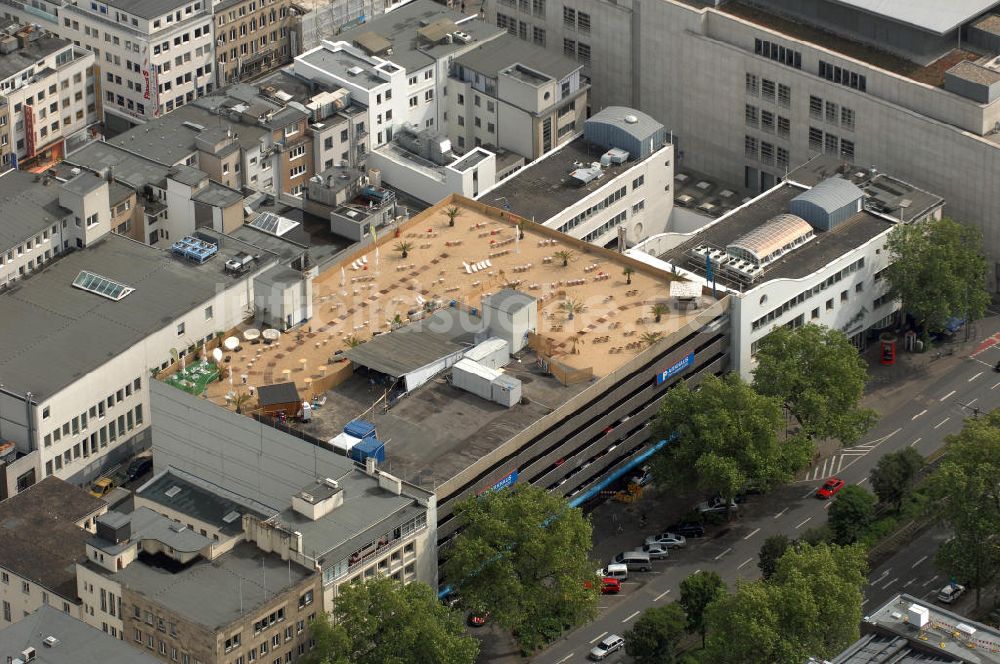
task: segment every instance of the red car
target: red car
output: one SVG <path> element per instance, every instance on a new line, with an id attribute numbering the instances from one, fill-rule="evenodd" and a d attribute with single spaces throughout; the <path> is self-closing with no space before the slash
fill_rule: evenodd
<path id="1" fill-rule="evenodd" d="M 831 498 L 845 486 L 845 482 L 841 479 L 837 477 L 831 477 L 817 490 L 816 495 L 818 498 L 825 499 Z"/>
<path id="2" fill-rule="evenodd" d="M 488 612 L 479 613 L 477 612 L 472 612 L 468 617 L 467 621 L 470 627 L 481 627 L 486 624 L 489 614 Z"/>
<path id="3" fill-rule="evenodd" d="M 621 585 L 619 579 L 608 577 L 603 577 L 601 580 L 601 594 L 618 594 L 621 590 Z M 584 584 L 586 588 L 591 588 L 592 586 L 591 582 L 587 581 Z"/>

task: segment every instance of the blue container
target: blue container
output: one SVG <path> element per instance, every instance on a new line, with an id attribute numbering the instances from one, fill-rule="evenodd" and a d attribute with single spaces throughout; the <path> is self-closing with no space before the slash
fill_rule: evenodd
<path id="1" fill-rule="evenodd" d="M 367 421 L 358 419 L 351 421 L 344 426 L 344 432 L 349 435 L 361 439 L 371 438 L 375 436 L 375 425 Z"/>
<path id="2" fill-rule="evenodd" d="M 359 463 L 365 463 L 367 458 L 374 458 L 378 464 L 382 464 L 385 459 L 385 443 L 373 437 L 369 437 L 352 447 L 349 453 L 350 458 Z"/>

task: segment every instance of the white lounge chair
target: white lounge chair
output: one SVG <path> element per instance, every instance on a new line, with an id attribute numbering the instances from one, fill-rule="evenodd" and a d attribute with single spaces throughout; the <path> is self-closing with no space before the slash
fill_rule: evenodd
<path id="1" fill-rule="evenodd" d="M 472 274 L 473 272 L 472 268 L 468 263 L 462 262 L 463 266 L 467 274 Z"/>
<path id="2" fill-rule="evenodd" d="M 485 261 L 484 262 L 486 267 L 492 267 L 492 264 L 490 260 L 488 259 Z"/>

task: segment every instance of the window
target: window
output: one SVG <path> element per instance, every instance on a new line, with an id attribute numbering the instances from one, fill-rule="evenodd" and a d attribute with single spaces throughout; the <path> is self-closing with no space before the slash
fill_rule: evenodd
<path id="1" fill-rule="evenodd" d="M 532 0 L 532 15 L 539 18 L 545 18 L 546 12 L 545 13 L 546 4 L 546 0 Z"/>
<path id="2" fill-rule="evenodd" d="M 759 93 L 759 79 L 755 74 L 745 73 L 745 79 L 746 93 L 757 97 Z"/>
<path id="3" fill-rule="evenodd" d="M 544 29 L 537 27 L 533 27 L 533 42 L 537 45 L 544 47 L 546 43 L 546 32 Z"/>
<path id="4" fill-rule="evenodd" d="M 820 59 L 819 64 L 819 76 L 831 81 L 865 92 L 867 88 L 865 75 L 860 74 L 824 61 Z"/>
<path id="5" fill-rule="evenodd" d="M 185 324 L 186 323 L 182 322 L 176 325 L 176 332 L 177 336 L 180 336 L 184 334 L 185 330 Z"/>
<path id="6" fill-rule="evenodd" d="M 757 107 L 752 105 L 747 104 L 745 107 L 745 121 L 746 125 L 755 128 L 759 126 L 759 112 Z"/>
<path id="7" fill-rule="evenodd" d="M 828 154 L 837 155 L 839 147 L 839 140 L 837 136 L 832 134 L 827 133 L 824 138 L 824 151 Z"/>
<path id="8" fill-rule="evenodd" d="M 777 98 L 778 104 L 784 107 L 790 107 L 791 91 L 789 86 L 782 84 L 778 84 L 778 94 Z"/>
<path id="9" fill-rule="evenodd" d="M 778 147 L 776 151 L 776 165 L 778 168 L 787 169 L 789 166 L 789 153 L 787 149 L 780 147 Z"/>
<path id="10" fill-rule="evenodd" d="M 775 129 L 775 114 L 766 110 L 761 110 L 761 129 L 766 132 L 770 133 L 774 133 Z"/>
<path id="11" fill-rule="evenodd" d="M 762 79 L 761 86 L 761 96 L 766 99 L 773 101 L 775 100 L 776 85 L 773 81 L 766 79 Z"/>
<path id="12" fill-rule="evenodd" d="M 576 27 L 576 12 L 574 9 L 564 6 L 563 11 L 563 17 L 564 25 L 572 29 Z"/>
<path id="13" fill-rule="evenodd" d="M 756 160 L 758 157 L 758 141 L 755 137 L 749 136 L 745 136 L 745 156 L 749 159 Z"/>
<path id="14" fill-rule="evenodd" d="M 583 64 L 588 66 L 591 62 L 591 47 L 587 44 L 580 42 L 578 45 L 578 52 L 577 50 L 578 60 Z"/>
<path id="15" fill-rule="evenodd" d="M 778 116 L 777 121 L 777 132 L 779 136 L 786 138 L 790 137 L 790 120 L 787 118 L 782 116 Z"/>
<path id="16" fill-rule="evenodd" d="M 822 149 L 823 141 L 823 134 L 822 130 L 810 126 L 809 131 L 809 149 L 818 151 Z"/>
<path id="17" fill-rule="evenodd" d="M 832 310 L 834 307 L 834 300 L 831 298 L 826 301 L 825 305 L 825 309 L 828 310 Z"/>
<path id="18" fill-rule="evenodd" d="M 213 306 L 211 305 L 204 309 L 204 316 L 206 320 L 209 320 L 213 318 Z"/>
<path id="19" fill-rule="evenodd" d="M 639 177 L 634 179 L 632 183 L 632 189 L 634 190 L 644 185 L 644 175 L 640 175 Z"/>
<path id="20" fill-rule="evenodd" d="M 809 117 L 819 120 L 823 120 L 823 100 L 818 97 L 809 96 Z"/>
<path id="21" fill-rule="evenodd" d="M 845 140 L 840 140 L 840 157 L 845 160 L 850 161 L 855 161 L 855 146 L 853 141 Z"/>
<path id="22" fill-rule="evenodd" d="M 577 15 L 577 30 L 580 32 L 589 34 L 591 30 L 591 21 L 589 13 L 587 13 L 580 11 Z"/>
<path id="23" fill-rule="evenodd" d="M 855 126 L 855 115 L 853 110 L 842 106 L 841 111 L 841 126 L 846 129 L 854 131 Z"/>
<path id="24" fill-rule="evenodd" d="M 770 143 L 762 141 L 760 145 L 761 150 L 760 157 L 761 162 L 767 165 L 773 165 L 774 161 L 774 146 Z"/>
<path id="25" fill-rule="evenodd" d="M 828 101 L 825 104 L 825 118 L 828 123 L 835 124 L 838 122 L 838 116 L 839 106 L 835 103 Z"/>
<path id="26" fill-rule="evenodd" d="M 571 58 L 576 58 L 576 43 L 574 40 L 566 39 L 564 38 L 563 42 L 564 55 Z"/>

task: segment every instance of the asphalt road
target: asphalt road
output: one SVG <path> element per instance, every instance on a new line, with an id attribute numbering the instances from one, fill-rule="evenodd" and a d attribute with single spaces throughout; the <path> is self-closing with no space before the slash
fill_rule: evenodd
<path id="1" fill-rule="evenodd" d="M 758 578 L 757 555 L 764 539 L 776 533 L 795 538 L 806 529 L 824 523 L 830 502 L 816 499 L 813 494 L 827 476 L 836 474 L 850 484 L 866 484 L 869 474 L 881 455 L 910 446 L 925 456 L 941 446 L 946 435 L 959 431 L 965 418 L 972 416 L 975 406 L 986 412 L 1000 406 L 1000 375 L 992 367 L 1000 358 L 1000 347 L 987 346 L 993 339 L 964 347 L 969 356 L 928 357 L 905 376 L 910 388 L 874 403 L 881 415 L 878 425 L 859 444 L 821 460 L 797 481 L 766 496 L 751 497 L 733 521 L 709 530 L 708 537 L 692 541 L 664 562 L 654 563 L 654 572 L 632 574 L 619 596 L 602 596 L 600 617 L 564 637 L 533 659 L 536 663 L 555 664 L 584 661 L 592 645 L 608 634 L 621 634 L 647 608 L 677 599 L 680 581 L 698 570 L 715 570 L 731 586 L 739 579 Z M 933 570 L 933 554 L 943 537 L 932 528 L 874 572 L 869 581 L 878 581 L 866 588 L 866 606 L 875 606 L 899 591 L 923 597 L 948 581 Z M 642 537 L 615 542 L 619 551 L 640 546 Z M 1000 320 L 981 321 L 979 329 L 1000 329 Z M 607 662 L 627 661 L 623 651 L 608 657 Z"/>

